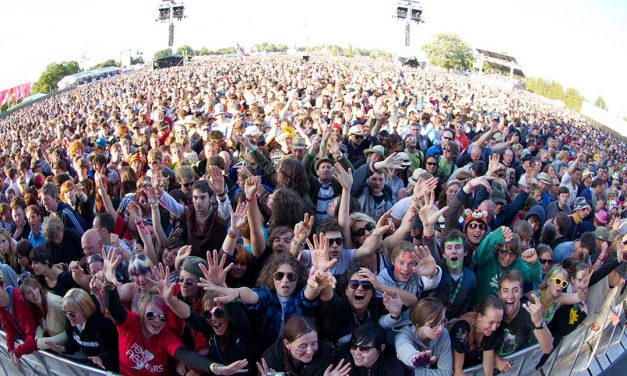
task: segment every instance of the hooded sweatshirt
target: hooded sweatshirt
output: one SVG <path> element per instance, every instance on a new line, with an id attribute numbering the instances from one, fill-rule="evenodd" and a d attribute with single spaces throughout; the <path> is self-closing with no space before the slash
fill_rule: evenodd
<path id="1" fill-rule="evenodd" d="M 453 364 L 451 347 L 449 335 L 447 329 L 443 328 L 439 337 L 427 344 L 424 343 L 419 337 L 415 326 L 409 321 L 406 321 L 398 325 L 400 326 L 395 331 L 395 344 L 397 356 L 404 364 L 412 368 L 413 366 L 411 361 L 412 357 L 420 352 L 431 350 L 431 354 L 437 358 L 435 365 L 435 369 L 425 367 L 414 369 L 414 375 L 432 375 L 449 376 L 453 374 Z"/>
<path id="2" fill-rule="evenodd" d="M 377 276 L 377 280 L 384 285 L 403 289 L 416 295 L 418 298 L 422 295 L 423 291 L 431 290 L 437 287 L 440 282 L 442 274 L 440 266 L 435 266 L 439 269 L 436 276 L 432 279 L 425 276 L 419 276 L 413 273 L 411 275 L 408 281 L 403 283 L 396 280 L 394 276 L 394 264 L 389 264 L 386 269 L 381 271 Z M 383 293 L 377 292 L 377 297 L 382 297 Z"/>
<path id="3" fill-rule="evenodd" d="M 285 356 L 287 352 L 283 345 L 283 339 L 280 338 L 263 352 L 263 358 L 266 360 L 268 367 L 276 372 L 284 372 L 291 375 L 306 376 L 322 375 L 328 366 L 332 364 L 337 365 L 340 359 L 334 359 L 334 355 L 332 349 L 328 346 L 321 342 L 319 342 L 319 347 L 312 359 L 312 361 L 307 364 L 302 364 L 298 367 L 294 367 L 288 372 L 285 365 L 286 361 Z"/>

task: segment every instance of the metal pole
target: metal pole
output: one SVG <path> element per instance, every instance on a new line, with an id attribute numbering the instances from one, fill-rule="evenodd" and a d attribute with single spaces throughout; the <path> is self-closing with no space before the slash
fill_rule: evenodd
<path id="1" fill-rule="evenodd" d="M 169 56 L 173 56 L 173 43 L 174 33 L 173 12 L 173 3 L 171 0 L 169 3 L 169 27 L 168 40 L 168 44 Z"/>

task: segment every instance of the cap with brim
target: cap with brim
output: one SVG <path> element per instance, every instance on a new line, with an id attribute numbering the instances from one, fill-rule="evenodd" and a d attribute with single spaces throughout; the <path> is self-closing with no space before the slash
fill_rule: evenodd
<path id="1" fill-rule="evenodd" d="M 376 145 L 372 147 L 364 150 L 364 155 L 366 155 L 366 156 L 372 153 L 376 153 L 382 156 L 383 158 L 385 155 L 385 150 L 383 146 L 381 145 Z"/>
<path id="2" fill-rule="evenodd" d="M 258 127 L 253 125 L 254 126 L 250 126 L 246 127 L 245 131 L 244 131 L 243 135 L 247 137 L 261 135 L 262 133 L 259 129 Z"/>
<path id="3" fill-rule="evenodd" d="M 203 259 L 199 257 L 195 256 L 188 256 L 183 263 L 182 270 L 187 272 L 199 278 L 204 278 L 204 276 L 198 264 L 202 264 L 206 268 L 208 263 Z"/>
<path id="4" fill-rule="evenodd" d="M 100 137 L 95 141 L 95 145 L 100 148 L 106 148 L 107 142 L 103 137 Z"/>
<path id="5" fill-rule="evenodd" d="M 490 199 L 496 204 L 501 204 L 506 205 L 507 203 L 504 192 L 500 190 L 496 189 L 494 189 L 490 195 Z"/>
<path id="6" fill-rule="evenodd" d="M 397 155 L 398 156 L 404 161 L 399 164 L 395 165 L 394 164 L 394 169 L 404 169 L 410 166 L 411 164 L 411 160 L 410 160 L 408 155 L 404 152 L 398 152 Z"/>
<path id="7" fill-rule="evenodd" d="M 354 125 L 349 128 L 349 135 L 364 135 L 364 133 L 360 127 L 361 126 L 355 125 Z"/>
<path id="8" fill-rule="evenodd" d="M 573 207 L 573 211 L 582 210 L 586 208 L 590 208 L 590 206 L 587 202 L 584 197 L 578 197 L 575 201 Z"/>
<path id="9" fill-rule="evenodd" d="M 321 158 L 317 160 L 315 164 L 315 169 L 317 170 L 320 164 L 323 163 L 329 163 L 332 165 L 336 162 L 332 159 L 328 158 Z"/>
<path id="10" fill-rule="evenodd" d="M 543 172 L 541 172 L 538 176 L 537 180 L 542 182 L 546 184 L 551 184 L 551 180 L 549 175 L 547 173 Z"/>
<path id="11" fill-rule="evenodd" d="M 594 233 L 597 240 L 606 241 L 610 242 L 610 236 L 609 229 L 603 226 L 600 226 L 595 229 Z"/>
<path id="12" fill-rule="evenodd" d="M 294 137 L 291 145 L 292 149 L 306 149 L 307 147 L 307 145 L 305 139 L 302 137 Z"/>
<path id="13" fill-rule="evenodd" d="M 592 177 L 593 176 L 592 172 L 588 170 L 584 170 L 582 173 L 582 180 L 584 180 L 589 177 Z"/>

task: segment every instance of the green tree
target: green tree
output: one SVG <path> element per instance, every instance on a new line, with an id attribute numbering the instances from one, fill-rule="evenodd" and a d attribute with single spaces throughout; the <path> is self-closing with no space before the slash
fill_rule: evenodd
<path id="1" fill-rule="evenodd" d="M 90 70 L 102 68 L 107 67 L 117 66 L 118 67 L 121 65 L 120 62 L 117 62 L 113 59 L 109 59 L 105 61 L 95 65 L 88 69 Z"/>
<path id="2" fill-rule="evenodd" d="M 564 94 L 563 101 L 566 107 L 575 111 L 580 112 L 582 103 L 585 98 L 574 88 L 568 88 Z"/>
<path id="3" fill-rule="evenodd" d="M 607 111 L 607 106 L 604 100 L 601 96 L 599 96 L 594 103 L 594 105 L 602 109 Z"/>
<path id="4" fill-rule="evenodd" d="M 177 48 L 176 53 L 178 55 L 183 56 L 188 55 L 192 55 L 194 54 L 194 50 L 188 45 L 186 44 Z"/>
<path id="5" fill-rule="evenodd" d="M 423 46 L 423 50 L 427 56 L 431 64 L 448 69 L 469 70 L 472 68 L 474 61 L 474 54 L 472 48 L 461 40 L 457 35 L 440 33 L 436 35 L 433 42 Z"/>
<path id="6" fill-rule="evenodd" d="M 57 84 L 63 77 L 80 72 L 79 71 L 79 64 L 75 61 L 68 61 L 70 62 L 54 63 L 48 65 L 40 77 L 37 82 L 35 82 L 31 88 L 31 93 L 42 93 L 46 94 L 57 88 Z"/>
<path id="7" fill-rule="evenodd" d="M 158 59 L 170 56 L 170 50 L 168 49 L 162 49 L 164 50 L 160 50 L 154 53 L 154 58 L 155 60 Z"/>
<path id="8" fill-rule="evenodd" d="M 136 58 L 131 57 L 131 65 L 140 64 L 144 64 L 144 61 L 142 56 L 139 56 Z"/>
<path id="9" fill-rule="evenodd" d="M 482 67 L 482 71 L 483 73 L 490 74 L 494 72 L 494 70 L 487 61 L 483 61 Z"/>
<path id="10" fill-rule="evenodd" d="M 202 47 L 201 49 L 197 51 L 197 54 L 201 56 L 205 56 L 210 54 L 210 52 L 206 47 Z"/>

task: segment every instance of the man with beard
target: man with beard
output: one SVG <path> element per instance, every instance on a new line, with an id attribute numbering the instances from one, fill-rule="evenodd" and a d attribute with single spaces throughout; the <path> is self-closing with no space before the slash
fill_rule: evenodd
<path id="1" fill-rule="evenodd" d="M 537 342 L 543 354 L 549 354 L 553 349 L 551 333 L 545 324 L 543 318 L 541 305 L 537 296 L 532 293 L 532 297 L 536 298 L 534 302 L 528 301 L 522 304 L 524 310 L 520 310 L 523 293 L 523 282 L 521 274 L 516 270 L 510 270 L 501 275 L 498 282 L 498 295 L 505 307 L 503 320 L 497 332 L 498 339 L 496 348 L 495 367 L 502 372 L 507 372 L 511 367 L 511 362 L 501 359 Z"/>

